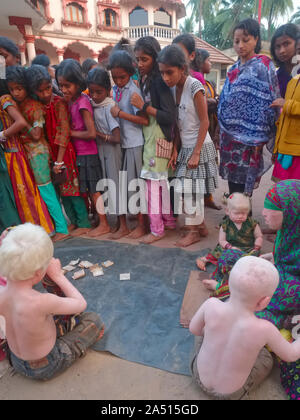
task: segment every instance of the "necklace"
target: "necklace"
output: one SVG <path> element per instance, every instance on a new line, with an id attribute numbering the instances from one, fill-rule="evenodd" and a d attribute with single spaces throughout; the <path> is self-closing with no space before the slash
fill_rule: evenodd
<path id="1" fill-rule="evenodd" d="M 119 102 L 121 101 L 122 97 L 122 91 L 118 86 L 115 90 L 115 98 L 116 102 L 120 103 Z"/>

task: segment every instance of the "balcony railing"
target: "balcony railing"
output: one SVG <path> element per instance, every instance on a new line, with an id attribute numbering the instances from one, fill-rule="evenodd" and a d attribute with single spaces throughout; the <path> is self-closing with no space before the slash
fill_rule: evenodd
<path id="1" fill-rule="evenodd" d="M 149 36 L 153 36 L 158 39 L 165 40 L 170 40 L 170 41 L 180 34 L 180 30 L 176 29 L 163 27 L 159 26 L 152 26 L 146 25 L 144 26 L 135 26 L 127 28 L 125 28 L 125 32 L 127 37 L 131 39 L 138 39 L 142 37 Z"/>

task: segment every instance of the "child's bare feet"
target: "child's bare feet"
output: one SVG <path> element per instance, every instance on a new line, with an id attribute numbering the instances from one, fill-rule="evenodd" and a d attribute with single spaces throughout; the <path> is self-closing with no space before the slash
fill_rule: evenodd
<path id="1" fill-rule="evenodd" d="M 56 242 L 64 240 L 70 237 L 70 235 L 68 234 L 56 233 L 52 239 L 53 242 Z"/>
<path id="2" fill-rule="evenodd" d="M 196 263 L 197 266 L 200 270 L 205 271 L 206 271 L 206 265 L 207 261 L 205 257 L 199 257 L 201 258 L 197 258 Z"/>
<path id="3" fill-rule="evenodd" d="M 127 237 L 131 239 L 138 239 L 145 235 L 147 233 L 145 227 L 143 226 L 138 225 Z"/>
<path id="4" fill-rule="evenodd" d="M 147 244 L 151 244 L 160 240 L 165 237 L 165 234 L 158 236 L 151 233 L 150 232 L 144 239 L 140 240 L 140 243 Z"/>
<path id="5" fill-rule="evenodd" d="M 76 225 L 72 224 L 71 223 L 68 227 L 68 229 L 69 233 L 75 230 L 76 229 Z"/>
<path id="6" fill-rule="evenodd" d="M 209 233 L 209 232 L 204 222 L 199 226 L 199 232 L 200 236 L 205 237 L 207 237 Z"/>
<path id="7" fill-rule="evenodd" d="M 208 280 L 203 280 L 203 283 L 206 288 L 211 291 L 216 291 L 216 289 L 218 282 L 214 280 L 212 280 L 206 279 Z"/>
<path id="8" fill-rule="evenodd" d="M 126 227 L 128 226 L 121 226 L 121 227 L 111 234 L 108 239 L 113 240 L 118 240 L 126 236 L 130 233 L 130 230 Z"/>
<path id="9" fill-rule="evenodd" d="M 77 237 L 79 236 L 88 234 L 91 230 L 91 228 L 78 228 L 76 229 L 71 232 L 71 236 L 73 237 Z"/>
<path id="10" fill-rule="evenodd" d="M 107 224 L 103 224 L 101 223 L 98 227 L 92 230 L 88 233 L 88 236 L 93 238 L 97 237 L 110 233 L 110 226 Z"/>
<path id="11" fill-rule="evenodd" d="M 175 246 L 180 247 L 187 247 L 191 245 L 200 241 L 201 241 L 201 234 L 200 236 L 199 232 L 188 232 L 184 237 L 175 243 Z"/>

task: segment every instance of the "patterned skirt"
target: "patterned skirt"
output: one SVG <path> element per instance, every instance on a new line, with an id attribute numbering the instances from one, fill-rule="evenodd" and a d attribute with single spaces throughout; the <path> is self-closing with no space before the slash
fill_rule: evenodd
<path id="1" fill-rule="evenodd" d="M 187 165 L 194 151 L 194 147 L 188 148 L 182 148 L 179 153 L 177 161 L 177 167 L 175 173 L 175 177 L 180 181 L 175 189 L 178 193 L 182 191 L 186 193 L 208 194 L 212 194 L 218 186 L 218 169 L 216 161 L 217 159 L 217 153 L 213 142 L 211 141 L 205 141 L 202 147 L 201 151 L 199 164 L 196 169 L 188 169 Z"/>
<path id="2" fill-rule="evenodd" d="M 245 192 L 251 195 L 254 189 L 258 187 L 260 179 L 264 173 L 268 171 L 272 165 L 271 160 L 271 154 L 268 156 L 263 154 L 263 148 L 259 149 L 252 146 L 247 146 L 235 140 L 225 132 L 221 131 L 220 140 L 220 155 L 221 159 L 220 164 L 220 176 L 224 179 L 237 184 L 245 184 Z"/>

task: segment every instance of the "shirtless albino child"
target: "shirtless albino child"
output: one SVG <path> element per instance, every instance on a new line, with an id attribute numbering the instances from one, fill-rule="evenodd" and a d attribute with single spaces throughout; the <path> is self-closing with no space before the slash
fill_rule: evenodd
<path id="1" fill-rule="evenodd" d="M 272 355 L 263 347 L 268 345 L 283 361 L 292 362 L 300 359 L 300 339 L 291 344 L 284 339 L 277 328 L 268 321 L 259 319 L 255 316 L 255 312 L 263 310 L 269 303 L 279 283 L 279 276 L 275 267 L 269 262 L 261 258 L 250 256 L 241 258 L 234 266 L 230 273 L 229 286 L 231 294 L 229 300 L 224 303 L 215 298 L 210 298 L 202 305 L 194 316 L 190 324 L 190 331 L 197 336 L 205 335 L 196 340 L 196 352 L 191 363 L 192 373 L 199 386 L 209 395 L 218 399 L 241 399 L 262 382 L 272 370 L 273 364 Z"/>
<path id="2" fill-rule="evenodd" d="M 43 228 L 28 223 L 17 227 L 10 231 L 3 240 L 0 249 L 0 273 L 7 281 L 7 285 L 0 288 L 0 314 L 4 316 L 6 321 L 6 334 L 12 365 L 17 372 L 35 379 L 47 380 L 66 369 L 78 358 L 85 354 L 86 349 L 103 336 L 104 327 L 97 314 L 89 313 L 84 313 L 76 317 L 77 325 L 73 330 L 58 338 L 56 326 L 53 316 L 58 315 L 78 314 L 85 310 L 86 302 L 84 298 L 62 273 L 60 261 L 53 258 L 53 243 Z M 66 297 L 61 297 L 48 293 L 40 293 L 32 288 L 43 279 L 46 274 L 61 290 Z"/>

